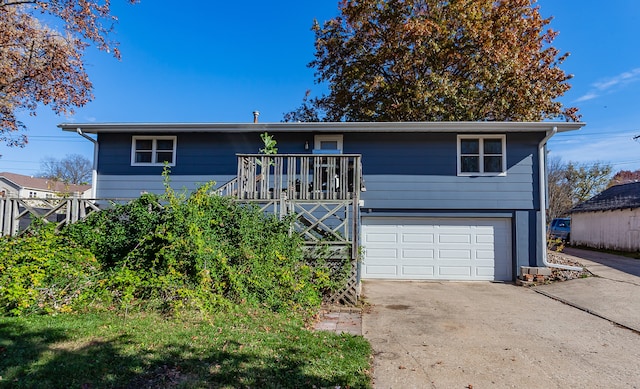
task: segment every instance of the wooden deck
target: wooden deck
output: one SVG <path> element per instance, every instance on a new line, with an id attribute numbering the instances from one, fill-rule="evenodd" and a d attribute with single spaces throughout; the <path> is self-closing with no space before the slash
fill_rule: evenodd
<path id="1" fill-rule="evenodd" d="M 357 303 L 360 285 L 357 274 L 359 242 L 359 204 L 360 192 L 364 190 L 362 176 L 361 154 L 277 154 L 273 155 L 253 154 L 238 154 L 238 170 L 237 177 L 217 189 L 218 194 L 232 197 L 243 203 L 251 203 L 266 211 L 280 216 L 295 215 L 293 230 L 305 240 L 305 248 L 312 259 L 316 250 L 330 253 L 329 257 L 337 266 L 345 261 L 349 261 L 350 275 L 345 287 L 328 298 L 330 303 L 351 304 Z"/>
<path id="2" fill-rule="evenodd" d="M 252 154 L 238 154 L 238 172 L 236 178 L 218 189 L 219 194 L 230 195 L 240 200 L 275 200 L 283 198 L 294 200 L 352 200 L 360 192 L 362 184 L 362 178 L 361 156 L 357 154 L 278 154 L 274 155 Z"/>

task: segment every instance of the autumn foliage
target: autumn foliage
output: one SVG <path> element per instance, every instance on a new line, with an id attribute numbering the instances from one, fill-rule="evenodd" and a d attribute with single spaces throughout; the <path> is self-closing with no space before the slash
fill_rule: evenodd
<path id="1" fill-rule="evenodd" d="M 550 45 L 558 33 L 546 28 L 552 19 L 541 17 L 534 0 L 342 0 L 339 16 L 320 25 L 314 24 L 316 54 L 309 66 L 316 70 L 316 82 L 328 85 L 329 93 L 315 98 L 306 96 L 301 107 L 285 115 L 285 121 L 474 121 L 478 120 L 529 121 L 557 118 L 578 121 L 577 108 L 566 108 L 556 100 L 570 88 L 568 81 L 571 77 L 558 67 L 568 57 Z"/>
<path id="2" fill-rule="evenodd" d="M 0 140 L 10 145 L 25 146 L 28 137 L 18 131 L 25 128 L 16 115 L 22 112 L 35 115 L 39 105 L 47 105 L 57 114 L 73 113 L 73 108 L 82 106 L 92 99 L 92 85 L 83 66 L 83 52 L 88 45 L 93 44 L 101 50 L 112 53 L 117 58 L 121 57 L 116 44 L 108 38 L 117 17 L 111 15 L 109 1 L 70 0 L 44 0 L 40 1 L 10 0 L 0 0 Z M 61 31 L 49 27 L 43 20 L 57 24 L 60 20 L 64 27 Z M 138 0 L 126 0 L 132 4 Z"/>

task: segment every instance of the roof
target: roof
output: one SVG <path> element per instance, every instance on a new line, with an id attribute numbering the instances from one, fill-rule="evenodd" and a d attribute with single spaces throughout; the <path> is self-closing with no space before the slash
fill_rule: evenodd
<path id="1" fill-rule="evenodd" d="M 609 188 L 588 200 L 578 205 L 571 210 L 572 213 L 602 211 L 623 209 L 640 207 L 640 182 L 634 182 L 625 184 L 617 185 Z"/>
<path id="2" fill-rule="evenodd" d="M 5 179 L 18 188 L 26 188 L 64 193 L 83 192 L 91 188 L 91 185 L 82 185 L 66 184 L 62 182 L 49 179 L 28 176 L 6 172 L 0 172 L 0 177 Z"/>
<path id="3" fill-rule="evenodd" d="M 304 132 L 361 132 L 365 133 L 374 132 L 442 132 L 466 133 L 503 132 L 544 132 L 551 131 L 555 128 L 560 132 L 578 130 L 586 124 L 581 122 L 494 122 L 487 121 L 483 122 L 329 122 L 243 123 L 62 123 L 57 126 L 63 130 L 76 132 L 80 130 L 84 133 L 107 133 L 142 132 L 157 133 L 198 132 L 289 132 L 293 131 Z"/>

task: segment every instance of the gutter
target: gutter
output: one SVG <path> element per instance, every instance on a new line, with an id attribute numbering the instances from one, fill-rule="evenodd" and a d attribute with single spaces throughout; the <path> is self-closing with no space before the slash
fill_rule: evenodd
<path id="1" fill-rule="evenodd" d="M 91 137 L 84 133 L 80 127 L 76 128 L 76 133 L 81 136 L 93 143 L 94 147 L 94 153 L 92 171 L 92 178 L 91 197 L 96 200 L 97 184 L 97 170 L 98 152 L 99 146 L 97 140 Z"/>
<path id="2" fill-rule="evenodd" d="M 543 264 L 547 267 L 560 268 L 560 269 L 576 271 L 583 271 L 582 267 L 571 266 L 567 265 L 549 263 L 547 258 L 546 219 L 546 210 L 547 206 L 546 201 L 546 163 L 545 154 L 546 144 L 549 139 L 558 132 L 558 128 L 554 126 L 552 130 L 548 131 L 539 144 L 538 150 L 539 158 L 539 174 L 540 218 L 540 231 L 541 235 L 540 244 L 540 250 Z"/>

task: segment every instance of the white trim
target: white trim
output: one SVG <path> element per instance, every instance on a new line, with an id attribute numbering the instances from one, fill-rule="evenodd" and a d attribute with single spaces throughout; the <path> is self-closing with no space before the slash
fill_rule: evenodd
<path id="1" fill-rule="evenodd" d="M 129 133 L 133 132 L 166 133 L 197 132 L 230 132 L 234 133 L 247 132 L 287 132 L 298 131 L 302 132 L 349 133 L 389 132 L 442 133 L 495 133 L 528 132 L 546 132 L 556 127 L 559 132 L 578 130 L 583 127 L 586 123 L 575 122 L 304 122 L 291 122 L 287 123 L 62 123 L 57 126 L 65 131 L 75 131 L 79 127 L 86 133 Z"/>
<path id="2" fill-rule="evenodd" d="M 176 160 L 177 136 L 132 136 L 131 147 L 131 166 L 163 166 L 165 162 L 158 162 L 156 159 L 158 150 L 157 147 L 157 140 L 172 140 L 173 147 L 171 151 L 172 155 L 172 160 L 167 166 L 175 166 Z M 143 152 L 150 152 L 152 160 L 151 162 L 136 162 L 136 152 L 141 151 L 136 149 L 136 140 L 152 140 L 152 149 L 148 150 L 143 150 Z M 167 152 L 170 150 L 162 150 Z"/>
<path id="3" fill-rule="evenodd" d="M 502 134 L 502 135 L 497 134 L 491 135 L 470 134 L 468 135 L 457 135 L 457 152 L 456 156 L 457 160 L 457 176 L 506 176 L 507 169 L 506 158 L 507 160 L 506 149 L 506 135 Z M 483 144 L 486 139 L 500 139 L 502 146 L 501 154 L 502 162 L 501 172 L 484 172 L 484 149 Z M 479 148 L 478 152 L 479 164 L 479 172 L 462 172 L 462 164 L 461 159 L 462 155 L 461 146 L 461 139 L 474 139 L 479 140 Z"/>
<path id="4" fill-rule="evenodd" d="M 337 148 L 342 154 L 343 148 L 343 134 L 325 134 L 321 135 L 314 135 L 314 150 L 321 150 L 321 142 L 337 142 Z"/>

